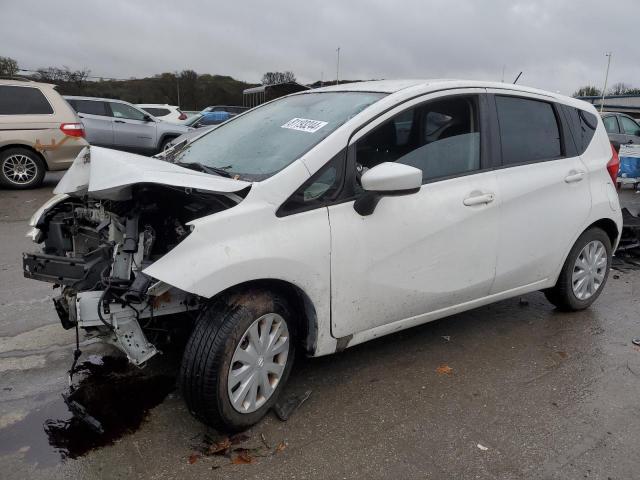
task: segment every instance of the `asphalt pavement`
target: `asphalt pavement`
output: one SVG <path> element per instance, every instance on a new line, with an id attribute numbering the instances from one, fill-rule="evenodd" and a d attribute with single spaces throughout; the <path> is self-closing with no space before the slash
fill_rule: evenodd
<path id="1" fill-rule="evenodd" d="M 245 434 L 230 438 L 208 429 L 190 416 L 173 384 L 179 355 L 168 352 L 139 372 L 117 362 L 117 353 L 105 346 L 83 342 L 87 401 L 104 410 L 114 429 L 108 437 L 100 437 L 75 421 L 60 397 L 69 390 L 67 376 L 75 340 L 73 331 L 62 330 L 51 302 L 54 291 L 46 284 L 22 278 L 21 252 L 35 248 L 24 236 L 29 215 L 48 198 L 60 174 L 49 174 L 43 188 L 31 191 L 0 191 L 0 479 L 218 478 L 295 479 L 327 478 L 462 479 L 640 479 L 640 347 L 632 346 L 631 337 L 640 336 L 639 296 L 640 272 L 631 265 L 612 271 L 604 292 L 593 307 L 581 313 L 559 313 L 537 293 L 487 306 L 351 348 L 340 354 L 316 359 L 298 358 L 285 393 L 288 398 L 311 391 L 310 397 L 283 423 L 272 413 Z M 628 204 L 640 205 L 636 195 L 626 190 Z"/>

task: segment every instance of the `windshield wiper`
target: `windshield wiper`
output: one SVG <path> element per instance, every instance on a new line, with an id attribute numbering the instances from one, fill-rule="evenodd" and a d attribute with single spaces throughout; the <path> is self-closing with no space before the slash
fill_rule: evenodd
<path id="1" fill-rule="evenodd" d="M 232 178 L 235 176 L 223 168 L 207 166 L 198 162 L 176 162 L 176 164 L 190 169 L 201 171 L 201 172 L 215 174 L 224 177 L 228 178 Z"/>

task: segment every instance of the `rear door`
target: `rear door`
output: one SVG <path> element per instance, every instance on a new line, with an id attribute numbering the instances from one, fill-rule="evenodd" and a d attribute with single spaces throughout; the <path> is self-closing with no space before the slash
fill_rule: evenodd
<path id="1" fill-rule="evenodd" d="M 67 99 L 67 102 L 74 108 L 85 128 L 86 140 L 92 145 L 108 147 L 113 147 L 114 137 L 113 119 L 109 108 L 107 102 L 99 101 L 76 99 Z"/>
<path id="2" fill-rule="evenodd" d="M 500 157 L 501 167 L 496 170 L 499 197 L 501 201 L 500 212 L 496 277 L 491 293 L 498 293 L 521 287 L 543 284 L 557 271 L 567 253 L 576 234 L 587 219 L 590 211 L 591 199 L 586 173 L 587 169 L 578 155 L 562 109 L 549 98 L 540 95 L 514 94 L 504 90 L 492 90 L 501 147 L 494 153 Z"/>
<path id="3" fill-rule="evenodd" d="M 109 102 L 112 114 L 114 118 L 114 147 L 128 150 L 146 152 L 156 151 L 157 147 L 157 130 L 155 121 L 143 112 L 127 104 L 115 102 Z"/>

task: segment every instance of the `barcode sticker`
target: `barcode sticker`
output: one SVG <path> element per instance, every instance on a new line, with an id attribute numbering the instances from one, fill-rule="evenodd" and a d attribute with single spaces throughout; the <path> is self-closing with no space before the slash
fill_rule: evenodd
<path id="1" fill-rule="evenodd" d="M 310 133 L 314 133 L 316 132 L 328 124 L 328 122 L 321 121 L 317 120 L 306 119 L 300 118 L 294 118 L 280 127 Z"/>

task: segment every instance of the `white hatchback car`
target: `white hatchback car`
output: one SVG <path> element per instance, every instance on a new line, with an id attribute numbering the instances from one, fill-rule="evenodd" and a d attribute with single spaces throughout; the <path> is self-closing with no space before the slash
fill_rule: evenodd
<path id="1" fill-rule="evenodd" d="M 59 194 L 33 215 L 30 236 L 44 245 L 44 253 L 24 254 L 25 276 L 63 285 L 55 305 L 65 328 L 80 328 L 119 347 L 137 365 L 153 357 L 168 327 L 187 324 L 184 312 L 197 312 L 198 318 L 185 350 L 180 381 L 188 408 L 207 424 L 237 431 L 257 422 L 274 404 L 291 370 L 297 349 L 311 356 L 330 354 L 371 339 L 489 303 L 539 290 L 562 311 L 587 308 L 602 292 L 621 230 L 621 214 L 615 186 L 617 158 L 594 106 L 577 100 L 520 86 L 469 81 L 410 81 L 354 83 L 308 91 L 281 98 L 242 114 L 197 139 L 151 158 L 93 147 L 81 154 L 55 190 Z"/>

